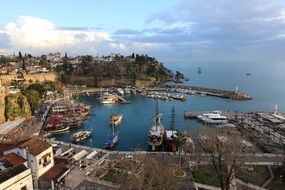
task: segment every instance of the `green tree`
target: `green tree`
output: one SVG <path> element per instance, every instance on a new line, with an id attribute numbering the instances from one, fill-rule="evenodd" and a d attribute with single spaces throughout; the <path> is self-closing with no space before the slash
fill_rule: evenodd
<path id="1" fill-rule="evenodd" d="M 185 132 L 179 132 L 178 131 L 177 136 L 175 140 L 177 147 L 181 147 L 185 145 L 186 143 L 186 141 L 187 137 Z"/>
<path id="2" fill-rule="evenodd" d="M 35 114 L 35 111 L 38 109 L 39 105 L 39 104 L 41 97 L 39 92 L 35 90 L 30 90 L 25 93 L 27 94 L 25 94 L 28 100 L 31 110 L 32 114 Z"/>

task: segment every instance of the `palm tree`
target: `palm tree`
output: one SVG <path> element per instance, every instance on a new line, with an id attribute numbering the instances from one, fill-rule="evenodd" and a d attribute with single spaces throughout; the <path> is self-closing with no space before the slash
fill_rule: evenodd
<path id="1" fill-rule="evenodd" d="M 179 154 L 179 168 L 181 165 L 181 150 L 183 150 L 182 148 L 186 143 L 187 135 L 186 137 L 186 132 L 179 132 L 181 131 L 177 132 L 177 138 L 176 136 L 175 141 Z"/>
<path id="2" fill-rule="evenodd" d="M 186 132 L 177 132 L 177 137 L 175 138 L 175 142 L 177 146 L 177 147 L 181 147 L 185 145 L 186 143 L 187 135 L 186 137 Z"/>

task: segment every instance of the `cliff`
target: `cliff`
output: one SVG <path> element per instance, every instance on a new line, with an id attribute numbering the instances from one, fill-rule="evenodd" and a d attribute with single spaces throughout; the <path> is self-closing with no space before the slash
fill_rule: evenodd
<path id="1" fill-rule="evenodd" d="M 17 94 L 12 94 L 5 97 L 5 116 L 6 120 L 14 120 L 19 118 L 31 116 L 31 109 L 28 101 L 26 97 L 23 95 L 19 93 Z"/>
<path id="2" fill-rule="evenodd" d="M 115 58 L 111 61 L 104 61 L 92 60 L 92 57 L 89 57 L 88 60 L 83 59 L 82 63 L 77 64 L 75 69 L 66 61 L 63 65 L 58 67 L 57 70 L 60 80 L 66 84 L 81 85 L 86 85 L 92 87 L 99 87 L 122 86 L 128 85 L 133 86 L 153 86 L 161 82 L 165 81 L 169 78 L 173 76 L 173 73 L 162 64 L 155 59 L 146 55 L 136 55 L 136 58 L 124 57 L 119 57 Z"/>
<path id="3" fill-rule="evenodd" d="M 6 97 L 5 87 L 2 87 L 0 84 L 0 123 L 5 122 L 6 118 L 5 120 L 5 114 L 4 116 L 5 112 L 5 95 Z"/>

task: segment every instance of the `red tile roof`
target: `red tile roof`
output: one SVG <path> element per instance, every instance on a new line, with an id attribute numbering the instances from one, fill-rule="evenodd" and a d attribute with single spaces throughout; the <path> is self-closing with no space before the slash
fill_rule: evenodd
<path id="1" fill-rule="evenodd" d="M 5 155 L 5 157 L 11 164 L 15 166 L 16 165 L 22 164 L 22 163 L 26 162 L 26 160 L 20 156 L 14 153 L 9 153 L 11 154 Z"/>
<path id="2" fill-rule="evenodd" d="M 46 140 L 39 138 L 35 137 L 37 138 L 33 138 L 19 146 L 20 148 L 24 148 L 27 149 L 28 152 L 33 155 L 36 156 L 46 150 L 52 146 L 52 145 L 44 141 Z"/>
<path id="3" fill-rule="evenodd" d="M 25 140 L 24 140 L 16 142 L 0 143 L 0 156 L 3 156 L 4 154 L 3 152 L 7 150 L 14 149 L 12 148 L 18 147 L 22 144 L 28 141 L 29 140 L 31 139 L 27 139 Z"/>
<path id="4" fill-rule="evenodd" d="M 61 163 L 55 165 L 42 175 L 40 177 L 41 180 L 47 181 L 56 180 L 64 174 L 68 169 L 69 168 L 65 167 L 64 163 L 61 162 Z"/>

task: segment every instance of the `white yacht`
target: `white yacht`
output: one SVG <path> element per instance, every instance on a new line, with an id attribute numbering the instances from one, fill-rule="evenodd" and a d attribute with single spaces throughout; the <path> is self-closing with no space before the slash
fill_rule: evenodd
<path id="1" fill-rule="evenodd" d="M 131 94 L 131 92 L 129 88 L 127 87 L 124 88 L 124 93 L 127 94 Z"/>
<path id="2" fill-rule="evenodd" d="M 124 90 L 121 88 L 117 88 L 116 91 L 118 95 L 123 96 L 124 94 Z"/>
<path id="3" fill-rule="evenodd" d="M 100 96 L 99 101 L 101 104 L 112 104 L 116 103 L 116 99 L 115 96 L 107 92 L 106 92 Z"/>
<path id="4" fill-rule="evenodd" d="M 222 114 L 221 111 L 212 111 L 214 112 L 207 113 L 201 114 L 203 115 L 199 115 L 196 117 L 206 123 L 213 124 L 220 124 L 227 123 L 228 121 L 226 116 L 220 115 Z"/>

